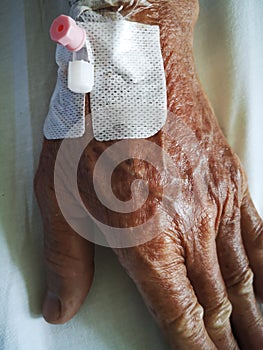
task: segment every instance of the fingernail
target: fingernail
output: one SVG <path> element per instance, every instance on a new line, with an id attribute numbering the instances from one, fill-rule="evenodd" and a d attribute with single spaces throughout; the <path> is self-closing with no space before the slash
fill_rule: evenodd
<path id="1" fill-rule="evenodd" d="M 44 317 L 47 322 L 55 322 L 60 318 L 61 314 L 61 303 L 57 295 L 54 293 L 50 291 L 48 291 L 45 298 L 43 306 L 43 311 L 42 309 L 43 315 Z"/>

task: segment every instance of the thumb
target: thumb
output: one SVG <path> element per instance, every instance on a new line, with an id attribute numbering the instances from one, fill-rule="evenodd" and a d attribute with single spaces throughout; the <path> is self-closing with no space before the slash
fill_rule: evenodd
<path id="1" fill-rule="evenodd" d="M 70 320 L 77 312 L 85 299 L 88 292 L 91 286 L 94 273 L 94 245 L 77 234 L 66 221 L 59 208 L 56 198 L 53 179 L 54 175 L 54 165 L 60 141 L 44 141 L 44 144 L 38 169 L 34 180 L 35 192 L 42 216 L 44 227 L 44 253 L 47 272 L 47 290 L 43 305 L 43 316 L 47 322 L 55 324 L 61 324 Z"/>
<path id="2" fill-rule="evenodd" d="M 61 324 L 70 320 L 78 311 L 85 299 L 91 286 L 94 273 L 94 265 L 93 261 L 94 255 L 94 245 L 81 237 L 67 227 L 63 227 L 60 223 L 60 228 L 53 231 L 45 231 L 44 244 L 45 248 L 45 259 L 47 270 L 47 290 L 42 310 L 45 320 L 50 323 Z"/>

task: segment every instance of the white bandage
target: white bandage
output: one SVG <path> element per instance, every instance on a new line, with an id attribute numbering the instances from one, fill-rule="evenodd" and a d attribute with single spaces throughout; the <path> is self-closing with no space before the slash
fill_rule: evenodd
<path id="1" fill-rule="evenodd" d="M 93 131 L 95 139 L 103 141 L 132 138 L 147 138 L 157 133 L 162 128 L 166 121 L 167 111 L 166 83 L 160 44 L 159 26 L 152 26 L 128 21 L 118 16 L 108 16 L 91 11 L 86 11 L 82 17 L 85 21 L 77 23 L 86 29 L 87 36 L 92 48 L 95 65 L 95 84 L 90 96 Z M 51 101 L 50 108 L 44 127 L 45 138 L 52 139 L 81 137 L 85 131 L 85 94 L 76 94 L 68 90 L 66 80 L 68 63 L 71 59 L 71 54 L 64 47 L 58 47 L 56 57 L 59 66 L 57 86 Z"/>

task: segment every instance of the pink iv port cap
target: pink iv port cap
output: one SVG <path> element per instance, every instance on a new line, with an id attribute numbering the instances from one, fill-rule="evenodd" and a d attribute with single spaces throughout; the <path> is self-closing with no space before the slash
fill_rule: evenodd
<path id="1" fill-rule="evenodd" d="M 86 38 L 86 33 L 84 29 L 78 26 L 74 20 L 70 17 L 65 15 L 61 15 L 55 19 L 52 24 L 50 28 L 50 35 L 52 40 L 64 46 L 71 51 L 78 51 L 84 46 Z"/>

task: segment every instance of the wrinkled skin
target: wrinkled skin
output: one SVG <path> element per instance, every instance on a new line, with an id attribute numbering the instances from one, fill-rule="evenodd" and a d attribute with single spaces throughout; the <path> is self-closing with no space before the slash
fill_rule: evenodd
<path id="1" fill-rule="evenodd" d="M 146 206 L 131 214 L 117 214 L 102 206 L 96 198 L 92 184 L 92 174 L 97 159 L 113 142 L 98 142 L 93 140 L 85 150 L 80 162 L 78 172 L 78 185 L 84 203 L 97 219 L 114 227 L 132 226 L 145 221 L 158 211 L 160 215 L 155 223 L 159 232 L 151 241 L 135 247 L 115 249 L 120 261 L 136 284 L 150 310 L 159 323 L 174 349 L 263 349 L 263 322 L 256 304 L 255 295 L 263 301 L 263 226 L 250 198 L 245 174 L 239 160 L 230 148 L 219 127 L 215 116 L 198 80 L 193 59 L 193 29 L 198 13 L 198 2 L 194 0 L 159 1 L 151 1 L 152 6 L 132 13 L 134 7 L 124 3 L 122 11 L 129 19 L 144 23 L 160 25 L 162 46 L 167 82 L 169 115 L 165 128 L 149 140 L 167 152 L 177 166 L 180 178 L 184 180 L 185 185 L 174 200 L 178 209 L 171 224 L 167 227 L 164 211 L 158 196 L 164 183 L 171 180 L 165 171 L 159 173 L 146 162 L 136 159 L 128 160 L 117 167 L 112 179 L 113 192 L 119 199 L 126 201 L 130 199 L 130 189 L 132 181 L 139 178 L 148 179 L 150 192 Z M 93 244 L 76 234 L 61 214 L 56 198 L 54 187 L 54 168 L 56 157 L 61 141 L 49 141 L 45 139 L 35 180 L 35 190 L 43 219 L 45 235 L 45 251 L 48 291 L 42 313 L 48 322 L 58 324 L 66 322 L 76 313 L 86 297 L 92 281 L 94 249 Z M 184 133 L 191 130 L 201 149 L 201 154 L 196 152 L 196 144 Z M 89 118 L 88 95 L 86 99 L 87 122 Z M 135 142 L 130 140 L 130 148 Z M 189 228 L 189 216 L 192 223 Z"/>

